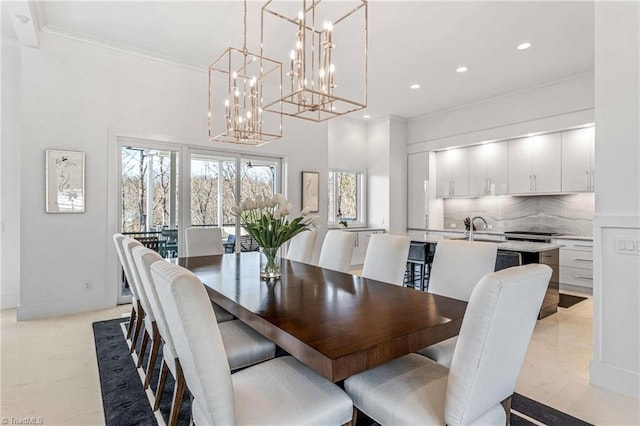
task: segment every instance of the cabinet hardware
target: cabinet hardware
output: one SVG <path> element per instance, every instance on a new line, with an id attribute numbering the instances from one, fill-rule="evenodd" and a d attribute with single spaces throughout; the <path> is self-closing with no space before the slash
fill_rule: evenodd
<path id="1" fill-rule="evenodd" d="M 534 173 L 533 177 L 534 189 L 534 191 L 537 191 L 537 177 Z"/>
<path id="2" fill-rule="evenodd" d="M 593 262 L 593 260 L 592 259 L 578 258 L 573 258 L 572 260 L 578 261 L 589 262 Z"/>
<path id="3" fill-rule="evenodd" d="M 591 188 L 590 188 L 593 192 L 595 189 L 595 171 L 592 170 L 591 173 Z"/>
<path id="4" fill-rule="evenodd" d="M 590 174 L 589 170 L 586 170 L 586 175 L 585 179 L 586 189 L 589 190 L 591 189 Z"/>
<path id="5" fill-rule="evenodd" d="M 591 277 L 584 276 L 578 275 L 572 275 L 572 278 L 586 280 L 592 281 L 594 279 Z"/>
<path id="6" fill-rule="evenodd" d="M 529 179 L 530 185 L 529 184 L 530 190 L 529 188 L 530 192 L 533 190 L 532 187 L 532 175 L 529 175 Z"/>
<path id="7" fill-rule="evenodd" d="M 572 245 L 575 247 L 579 247 L 592 248 L 592 246 L 591 245 L 577 244 Z"/>

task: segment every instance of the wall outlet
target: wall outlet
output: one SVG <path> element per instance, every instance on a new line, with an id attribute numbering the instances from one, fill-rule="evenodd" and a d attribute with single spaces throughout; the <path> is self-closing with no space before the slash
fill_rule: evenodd
<path id="1" fill-rule="evenodd" d="M 450 226 L 452 228 L 456 228 L 457 226 L 457 224 L 453 223 L 451 223 Z"/>
<path id="2" fill-rule="evenodd" d="M 86 281 L 84 285 L 84 289 L 87 293 L 88 292 L 92 291 L 93 287 L 92 281 Z"/>
<path id="3" fill-rule="evenodd" d="M 493 225 L 491 224 L 489 224 L 485 227 L 489 230 L 492 230 L 493 229 Z"/>

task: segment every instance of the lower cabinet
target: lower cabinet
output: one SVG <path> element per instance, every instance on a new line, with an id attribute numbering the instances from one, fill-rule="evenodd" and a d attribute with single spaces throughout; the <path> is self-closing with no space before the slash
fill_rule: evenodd
<path id="1" fill-rule="evenodd" d="M 382 229 L 377 229 L 357 230 L 349 230 L 347 231 L 356 233 L 356 237 L 355 246 L 351 262 L 351 266 L 354 267 L 363 266 L 367 248 L 371 235 L 376 234 L 383 233 L 386 231 Z"/>
<path id="2" fill-rule="evenodd" d="M 556 239 L 552 241 L 556 244 L 563 245 L 560 249 L 560 258 L 559 262 L 560 268 L 560 276 L 559 274 L 560 287 L 570 290 L 592 293 L 593 289 L 593 243 L 589 241 L 561 239 Z"/>

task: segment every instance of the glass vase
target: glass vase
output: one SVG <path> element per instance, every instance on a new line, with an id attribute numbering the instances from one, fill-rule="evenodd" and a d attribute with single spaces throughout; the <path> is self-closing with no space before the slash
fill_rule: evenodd
<path id="1" fill-rule="evenodd" d="M 260 274 L 261 278 L 271 284 L 275 283 L 281 276 L 280 261 L 279 251 L 280 247 L 262 247 L 261 265 L 260 266 L 261 270 Z"/>

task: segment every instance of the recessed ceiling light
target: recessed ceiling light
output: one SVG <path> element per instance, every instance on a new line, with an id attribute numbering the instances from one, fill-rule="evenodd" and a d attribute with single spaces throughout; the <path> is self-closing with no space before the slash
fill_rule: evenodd
<path id="1" fill-rule="evenodd" d="M 461 73 L 467 72 L 468 71 L 468 67 L 464 66 L 461 66 L 456 69 L 456 72 Z"/>
<path id="2" fill-rule="evenodd" d="M 413 84 L 409 87 L 412 89 L 418 89 L 420 88 L 420 84 Z"/>
<path id="3" fill-rule="evenodd" d="M 366 114 L 368 115 L 364 115 L 363 118 L 368 119 L 370 118 L 370 115 Z"/>
<path id="4" fill-rule="evenodd" d="M 28 23 L 30 19 L 28 16 L 20 14 L 16 14 L 15 16 L 14 14 L 14 20 L 15 18 L 16 22 L 24 24 Z"/>
<path id="5" fill-rule="evenodd" d="M 519 44 L 517 47 L 518 50 L 525 50 L 531 47 L 531 43 L 527 42 L 526 42 Z"/>

